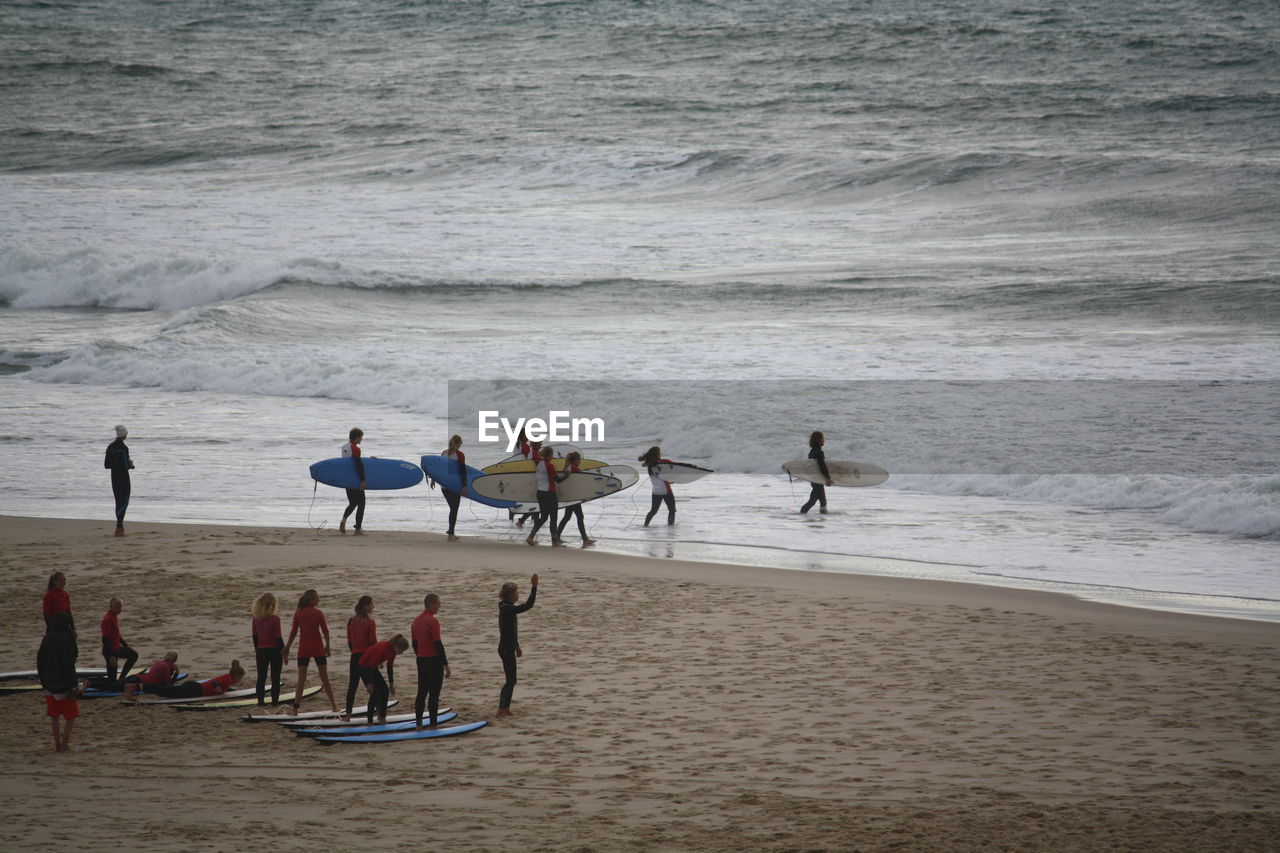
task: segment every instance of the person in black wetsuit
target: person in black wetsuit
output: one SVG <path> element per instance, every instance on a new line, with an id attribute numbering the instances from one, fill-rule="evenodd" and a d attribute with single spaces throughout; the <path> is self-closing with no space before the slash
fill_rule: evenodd
<path id="1" fill-rule="evenodd" d="M 349 441 L 342 446 L 341 451 L 342 458 L 353 458 L 360 483 L 358 488 L 346 490 L 349 503 L 343 515 L 339 525 L 339 532 L 345 535 L 347 518 L 355 511 L 354 535 L 363 535 L 362 525 L 365 509 L 365 493 L 366 485 L 365 471 L 362 460 L 360 446 L 363 436 L 362 430 L 354 427 L 349 434 Z"/>
<path id="2" fill-rule="evenodd" d="M 103 467 L 111 471 L 112 488 L 115 500 L 116 526 L 114 536 L 125 536 L 123 521 L 131 495 L 131 480 L 129 472 L 134 466 L 129 454 L 129 450 L 124 440 L 129 432 L 123 424 L 114 427 L 117 438 L 107 447 Z"/>
<path id="3" fill-rule="evenodd" d="M 807 513 L 815 503 L 820 504 L 820 513 L 826 514 L 828 510 L 825 490 L 825 486 L 833 484 L 825 460 L 825 455 L 822 449 L 826 439 L 821 431 L 814 431 L 811 435 L 809 443 L 810 447 L 808 458 L 815 460 L 818 468 L 825 480 L 825 484 L 813 482 L 809 499 L 799 510 L 801 514 Z"/>
<path id="4" fill-rule="evenodd" d="M 538 574 L 532 574 L 530 594 L 524 603 L 517 605 L 518 589 L 515 583 L 504 583 L 500 591 L 499 614 L 499 630 L 500 636 L 498 652 L 503 664 L 506 679 L 500 693 L 500 703 L 496 716 L 505 717 L 511 714 L 510 705 L 517 680 L 517 658 L 522 656 L 523 652 L 518 640 L 518 627 L 517 616 L 533 607 L 536 599 L 539 578 Z"/>

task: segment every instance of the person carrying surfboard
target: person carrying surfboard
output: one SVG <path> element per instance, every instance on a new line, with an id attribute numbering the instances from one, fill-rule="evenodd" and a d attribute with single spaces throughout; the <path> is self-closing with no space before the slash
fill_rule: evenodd
<path id="1" fill-rule="evenodd" d="M 652 493 L 651 508 L 644 521 L 644 526 L 648 527 L 661 505 L 665 502 L 668 509 L 668 525 L 674 525 L 676 506 L 671 484 L 660 477 L 655 470 L 658 465 L 672 462 L 668 459 L 662 458 L 660 446 L 653 446 L 637 459 L 644 464 L 649 475 Z"/>
<path id="2" fill-rule="evenodd" d="M 467 468 L 465 455 L 460 449 L 463 442 L 461 435 L 456 434 L 451 437 L 448 447 L 440 454 L 456 463 L 461 485 L 461 491 L 454 491 L 441 486 L 441 492 L 449 507 L 447 541 L 459 541 L 460 537 L 455 535 L 455 528 L 462 495 L 466 492 L 467 484 Z M 433 489 L 436 484 L 434 480 L 430 484 Z"/>
<path id="3" fill-rule="evenodd" d="M 581 536 L 583 548 L 594 545 L 596 540 L 589 538 L 586 529 L 582 503 L 574 503 L 565 510 L 558 527 L 557 534 L 562 538 L 563 531 L 572 517 L 576 516 L 578 528 Z M 581 453 L 576 450 L 566 455 L 564 469 L 565 473 L 576 473 L 580 471 Z"/>
<path id="4" fill-rule="evenodd" d="M 813 507 L 815 503 L 820 504 L 820 514 L 827 514 L 828 510 L 825 490 L 825 486 L 834 485 L 825 461 L 825 455 L 822 448 L 825 443 L 824 434 L 820 431 L 813 431 L 810 437 L 808 458 L 814 460 L 818 468 L 825 480 L 825 484 L 816 482 L 812 484 L 809 499 L 799 510 L 800 514 L 805 514 Z"/>
<path id="5" fill-rule="evenodd" d="M 535 545 L 535 538 L 540 528 L 546 523 L 552 534 L 552 546 L 557 547 L 565 547 L 560 535 L 558 525 L 558 501 L 556 493 L 556 484 L 568 478 L 568 472 L 562 473 L 557 472 L 553 461 L 554 449 L 548 446 L 540 450 L 541 459 L 536 464 L 536 492 L 539 509 L 534 526 L 526 541 L 529 546 Z"/>
<path id="6" fill-rule="evenodd" d="M 131 495 L 131 481 L 129 471 L 135 467 L 131 459 L 128 448 L 124 440 L 129 433 L 125 425 L 115 425 L 116 440 L 107 447 L 103 467 L 111 471 L 112 488 L 115 501 L 116 526 L 114 536 L 125 536 L 123 521 Z"/>
<path id="7" fill-rule="evenodd" d="M 347 518 L 355 511 L 354 535 L 363 535 L 362 526 L 366 503 L 366 477 L 360 447 L 363 437 L 363 430 L 354 427 L 349 433 L 349 440 L 341 446 L 341 457 L 353 459 L 360 483 L 357 489 L 345 489 L 349 502 L 340 522 L 339 529 L 340 534 L 345 534 Z"/>

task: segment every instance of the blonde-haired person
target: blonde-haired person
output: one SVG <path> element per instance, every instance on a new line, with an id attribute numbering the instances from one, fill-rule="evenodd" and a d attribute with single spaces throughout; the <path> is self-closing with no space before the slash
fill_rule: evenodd
<path id="1" fill-rule="evenodd" d="M 376 713 L 379 724 L 385 723 L 389 698 L 394 691 L 394 660 L 397 654 L 405 652 L 410 646 L 409 640 L 402 634 L 396 634 L 387 640 L 375 643 L 360 657 L 361 675 L 370 693 L 367 715 L 367 724 L 372 725 Z M 387 678 L 384 680 L 379 668 L 385 663 L 387 668 Z"/>
<path id="2" fill-rule="evenodd" d="M 536 573 L 531 576 L 530 594 L 524 603 L 517 605 L 518 593 L 517 584 L 510 582 L 504 583 L 501 588 L 499 598 L 499 643 L 498 652 L 503 664 L 505 681 L 500 693 L 500 703 L 496 716 L 503 717 L 511 715 L 510 705 L 517 680 L 517 658 L 522 656 L 523 652 L 519 643 L 517 616 L 535 606 L 539 577 Z"/>
<path id="3" fill-rule="evenodd" d="M 228 692 L 245 677 L 246 672 L 239 660 L 235 659 L 231 661 L 227 674 L 198 681 L 185 681 L 179 684 L 158 685 L 146 691 L 164 698 L 193 698 L 219 696 Z"/>
<path id="4" fill-rule="evenodd" d="M 457 467 L 461 487 L 461 491 L 455 491 L 441 487 L 441 492 L 449 507 L 448 526 L 447 533 L 448 541 L 459 541 L 459 537 L 455 535 L 455 528 L 462 495 L 468 489 L 466 455 L 460 450 L 464 439 L 456 434 L 451 437 L 447 448 L 440 454 L 455 463 Z M 433 489 L 436 484 L 434 480 L 430 484 Z"/>
<path id="5" fill-rule="evenodd" d="M 314 657 L 319 677 L 334 714 L 339 714 L 333 690 L 327 672 L 327 663 L 330 653 L 330 636 L 323 612 L 318 607 L 320 600 L 317 590 L 308 589 L 301 596 L 293 616 L 290 635 L 283 651 L 283 662 L 288 663 L 294 639 L 299 637 L 298 656 L 298 672 L 296 690 L 290 713 L 297 713 L 305 686 L 308 665 Z"/>
<path id="6" fill-rule="evenodd" d="M 252 605 L 251 631 L 255 650 L 257 668 L 256 697 L 259 706 L 265 706 L 265 684 L 269 672 L 271 680 L 271 705 L 279 705 L 284 642 L 278 610 L 278 600 L 273 593 L 267 592 L 260 595 Z"/>

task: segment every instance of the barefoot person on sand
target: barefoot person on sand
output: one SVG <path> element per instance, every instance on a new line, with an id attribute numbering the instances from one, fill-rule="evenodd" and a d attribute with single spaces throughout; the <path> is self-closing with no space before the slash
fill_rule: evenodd
<path id="1" fill-rule="evenodd" d="M 415 651 L 418 677 L 418 689 L 415 702 L 417 730 L 423 730 L 424 706 L 429 714 L 429 727 L 435 728 L 437 723 L 439 700 L 444 678 L 452 677 L 441 635 L 441 628 L 435 614 L 439 612 L 441 605 L 440 596 L 429 592 L 424 598 L 424 609 L 414 621 L 411 628 L 412 646 Z"/>
<path id="2" fill-rule="evenodd" d="M 260 595 L 252 605 L 251 633 L 254 645 L 257 670 L 256 695 L 258 706 L 265 706 L 265 688 L 268 672 L 271 679 L 271 706 L 278 706 L 281 687 L 281 675 L 284 643 L 278 611 L 278 601 L 273 593 L 267 592 Z"/>
<path id="3" fill-rule="evenodd" d="M 77 681 L 76 660 L 79 653 L 69 611 L 61 611 L 53 616 L 38 650 L 37 667 L 40 683 L 46 694 L 46 713 L 51 720 L 55 752 L 69 752 L 69 740 L 74 721 L 79 715 L 77 697 L 80 691 Z M 59 717 L 66 721 L 60 728 Z"/>
<path id="4" fill-rule="evenodd" d="M 309 589 L 299 598 L 298 607 L 293 616 L 291 631 L 283 653 L 283 661 L 287 664 L 295 637 L 299 637 L 298 658 L 298 673 L 296 690 L 290 713 L 297 713 L 305 685 L 308 665 L 311 659 L 315 658 L 317 671 L 334 715 L 339 713 L 327 671 L 327 661 L 330 654 L 330 642 L 329 633 L 323 612 L 318 609 L 319 598 L 317 590 Z"/>
<path id="5" fill-rule="evenodd" d="M 387 640 L 375 643 L 360 657 L 361 675 L 370 693 L 367 715 L 367 724 L 372 725 L 376 713 L 379 724 L 385 723 L 389 699 L 394 690 L 394 660 L 397 654 L 402 653 L 409 648 L 409 641 L 401 634 L 396 634 Z M 387 679 L 383 678 L 379 668 L 384 662 L 387 667 Z"/>
<path id="6" fill-rule="evenodd" d="M 101 621 L 102 651 L 105 660 L 107 677 L 111 682 L 122 680 L 129 675 L 138 658 L 138 653 L 130 647 L 122 637 L 119 624 L 119 616 L 123 608 L 122 599 L 113 596 L 109 601 L 108 608 Z M 119 674 L 117 677 L 117 667 L 119 663 Z"/>
<path id="7" fill-rule="evenodd" d="M 505 717 L 511 714 L 510 705 L 517 680 L 517 658 L 522 656 L 523 652 L 518 640 L 518 615 L 532 608 L 536 599 L 539 578 L 538 574 L 532 574 L 530 594 L 524 603 L 517 605 L 518 586 L 512 582 L 504 583 L 500 591 L 499 614 L 499 627 L 500 637 L 498 653 L 502 661 L 506 679 L 500 693 L 500 702 L 496 717 Z"/>
<path id="8" fill-rule="evenodd" d="M 362 681 L 361 674 L 360 657 L 377 641 L 377 627 L 372 615 L 374 607 L 373 597 L 363 594 L 355 604 L 353 616 L 349 618 L 347 625 L 347 640 L 351 656 L 349 667 L 349 681 L 346 696 L 344 717 L 349 718 L 352 712 L 357 689 Z"/>

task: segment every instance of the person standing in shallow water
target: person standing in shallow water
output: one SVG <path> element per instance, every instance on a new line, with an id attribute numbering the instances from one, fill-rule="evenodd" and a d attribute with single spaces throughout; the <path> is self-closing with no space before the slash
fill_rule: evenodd
<path id="1" fill-rule="evenodd" d="M 129 472 L 134 466 L 124 440 L 129 432 L 124 425 L 115 425 L 116 440 L 107 447 L 103 467 L 110 470 L 113 494 L 115 499 L 115 509 L 116 521 L 115 536 L 125 536 L 124 520 L 131 494 L 131 480 Z"/>
<path id="2" fill-rule="evenodd" d="M 810 447 L 808 458 L 815 460 L 818 468 L 825 480 L 825 484 L 813 482 L 809 499 L 799 510 L 801 514 L 807 513 L 816 503 L 820 505 L 820 513 L 824 514 L 828 513 L 825 487 L 833 484 L 829 471 L 825 462 L 825 455 L 822 448 L 825 443 L 824 433 L 815 430 L 811 435 L 809 443 Z"/>
<path id="3" fill-rule="evenodd" d="M 651 508 L 645 519 L 644 524 L 647 528 L 663 503 L 667 506 L 668 512 L 667 525 L 674 525 L 676 509 L 674 496 L 670 483 L 658 476 L 656 469 L 658 465 L 672 461 L 662 457 L 660 447 L 653 446 L 637 459 L 645 466 L 650 479 L 652 496 L 651 501 Z"/>
<path id="4" fill-rule="evenodd" d="M 349 441 L 343 444 L 340 455 L 344 458 L 353 458 L 357 475 L 359 479 L 359 486 L 355 489 L 345 489 L 349 502 L 339 524 L 339 534 L 346 534 L 346 523 L 349 516 L 355 511 L 354 535 L 363 535 L 362 526 L 366 503 L 366 478 L 360 447 L 363 437 L 363 430 L 354 427 L 349 433 Z"/>

